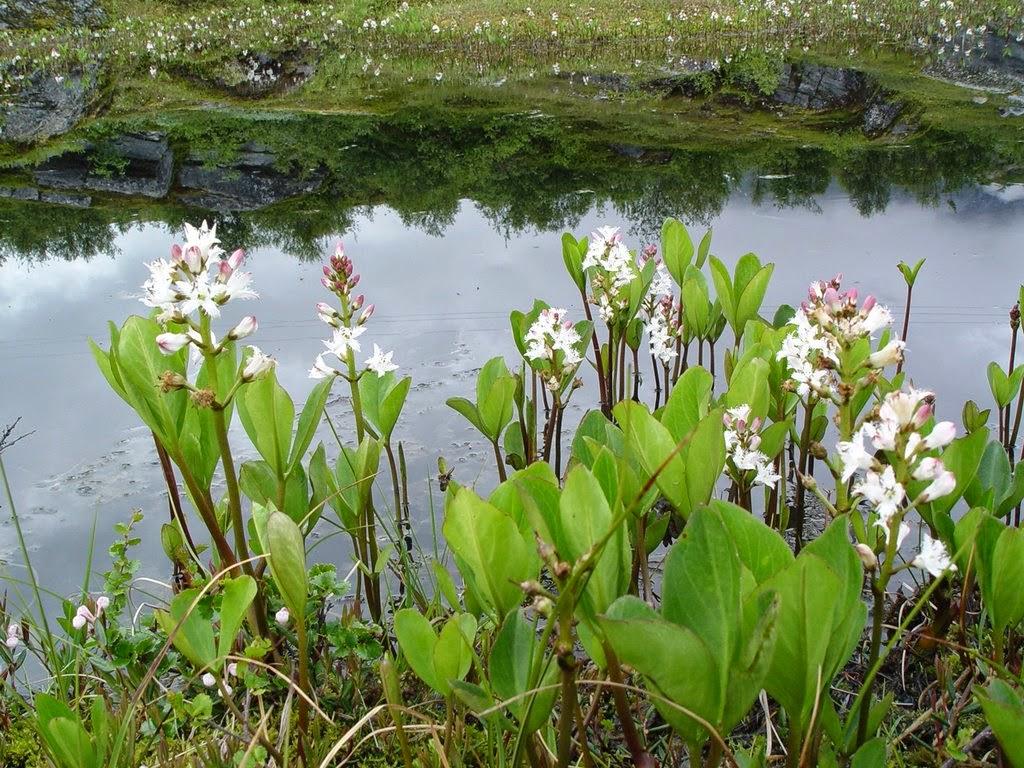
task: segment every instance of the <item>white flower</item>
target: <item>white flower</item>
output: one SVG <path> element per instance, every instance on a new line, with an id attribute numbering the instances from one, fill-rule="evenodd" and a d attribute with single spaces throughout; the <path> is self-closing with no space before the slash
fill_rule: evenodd
<path id="1" fill-rule="evenodd" d="M 869 366 L 879 369 L 899 363 L 903 358 L 903 354 L 905 346 L 904 342 L 899 340 L 892 340 L 884 347 L 869 356 L 868 361 Z"/>
<path id="2" fill-rule="evenodd" d="M 197 275 L 211 258 L 217 258 L 223 253 L 216 235 L 216 223 L 210 228 L 205 220 L 198 228 L 188 223 L 184 223 L 186 241 L 182 249 L 182 256 L 190 271 Z"/>
<path id="3" fill-rule="evenodd" d="M 323 352 L 317 356 L 312 368 L 309 370 L 309 378 L 314 379 L 322 379 L 328 376 L 338 375 L 338 371 L 325 363 Z"/>
<path id="4" fill-rule="evenodd" d="M 290 620 L 290 613 L 287 607 L 282 607 L 275 613 L 275 620 L 278 625 L 286 627 Z"/>
<path id="5" fill-rule="evenodd" d="M 731 408 L 727 409 L 726 413 L 729 418 L 728 424 L 732 424 L 734 422 L 749 422 L 749 420 L 751 409 L 748 404 L 742 404 Z"/>
<path id="6" fill-rule="evenodd" d="M 870 469 L 874 464 L 874 455 L 864 448 L 864 440 L 866 433 L 866 425 L 853 435 L 851 441 L 840 441 L 836 447 L 843 468 L 841 478 L 843 483 L 848 482 L 858 471 Z"/>
<path id="7" fill-rule="evenodd" d="M 754 482 L 759 483 L 768 487 L 774 487 L 782 477 L 774 471 L 774 466 L 766 460 L 758 466 Z"/>
<path id="8" fill-rule="evenodd" d="M 919 554 L 915 557 L 911 564 L 928 572 L 935 577 L 940 577 L 946 570 L 957 571 L 956 567 L 952 562 L 944 544 L 940 540 L 932 539 L 928 532 L 924 532 Z"/>
<path id="9" fill-rule="evenodd" d="M 331 340 L 323 342 L 328 351 L 336 356 L 341 360 L 346 360 L 350 352 L 357 352 L 361 351 L 361 345 L 356 339 L 366 331 L 365 327 L 348 328 L 346 325 L 335 329 Z"/>
<path id="10" fill-rule="evenodd" d="M 891 466 L 886 466 L 882 473 L 868 471 L 864 480 L 854 487 L 854 493 L 863 497 L 873 506 L 880 519 L 887 526 L 890 519 L 898 510 L 905 497 L 905 488 L 896 480 L 894 471 Z"/>
<path id="11" fill-rule="evenodd" d="M 669 331 L 668 323 L 662 311 L 655 311 L 647 325 L 649 349 L 650 354 L 665 364 L 670 363 L 677 355 L 674 340 Z"/>
<path id="12" fill-rule="evenodd" d="M 272 370 L 276 365 L 276 361 L 262 352 L 258 347 L 250 345 L 248 348 L 251 352 L 242 373 L 242 377 L 244 381 L 252 381 L 262 377 Z"/>
<path id="13" fill-rule="evenodd" d="M 209 672 L 205 672 L 202 676 L 201 680 L 203 685 L 208 688 L 213 688 L 216 684 L 216 679 L 214 675 Z"/>
<path id="14" fill-rule="evenodd" d="M 880 420 L 894 423 L 899 429 L 915 423 L 915 418 L 923 402 L 933 397 L 933 393 L 928 391 L 912 389 L 906 392 L 900 391 L 888 393 L 885 398 L 879 410 L 879 416 Z"/>
<path id="15" fill-rule="evenodd" d="M 15 623 L 8 626 L 7 630 L 6 647 L 13 652 L 21 642 L 21 627 Z"/>
<path id="16" fill-rule="evenodd" d="M 385 354 L 375 342 L 373 355 L 365 361 L 366 367 L 381 377 L 388 372 L 396 370 L 400 367 L 392 362 L 393 351 L 386 352 Z"/>
<path id="17" fill-rule="evenodd" d="M 906 523 L 901 521 L 898 527 L 896 546 L 898 549 L 910 531 L 910 526 Z M 882 529 L 887 546 L 889 542 L 890 530 L 889 521 L 883 522 L 880 518 L 875 524 Z"/>
<path id="18" fill-rule="evenodd" d="M 667 268 L 663 262 L 659 262 L 656 267 L 649 290 L 649 295 L 657 299 L 664 295 L 673 295 L 673 283 Z"/>
<path id="19" fill-rule="evenodd" d="M 211 290 L 213 297 L 220 302 L 224 302 L 234 299 L 254 299 L 259 297 L 258 293 L 251 288 L 252 278 L 251 273 L 233 270 L 224 282 L 219 281 L 214 284 Z"/>
<path id="20" fill-rule="evenodd" d="M 187 315 L 201 309 L 208 315 L 212 317 L 220 317 L 220 307 L 217 301 L 217 295 L 220 289 L 210 285 L 208 277 L 205 273 L 197 276 L 192 281 L 180 280 L 175 283 L 175 287 L 180 295 L 184 296 L 179 308 L 182 314 Z"/>
<path id="21" fill-rule="evenodd" d="M 161 352 L 166 355 L 174 354 L 191 342 L 190 335 L 183 333 L 168 333 L 157 334 L 156 343 Z"/>

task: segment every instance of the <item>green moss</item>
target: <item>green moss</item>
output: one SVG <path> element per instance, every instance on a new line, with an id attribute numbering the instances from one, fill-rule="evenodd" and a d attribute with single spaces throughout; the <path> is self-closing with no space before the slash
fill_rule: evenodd
<path id="1" fill-rule="evenodd" d="M 39 746 L 39 738 L 29 718 L 23 718 L 9 720 L 6 726 L 0 724 L 0 764 L 6 768 L 34 768 L 45 765 L 41 750 Z"/>

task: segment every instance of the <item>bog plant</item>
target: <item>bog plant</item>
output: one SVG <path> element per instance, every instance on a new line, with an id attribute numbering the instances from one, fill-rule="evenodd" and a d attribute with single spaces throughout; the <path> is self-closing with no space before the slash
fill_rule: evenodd
<path id="1" fill-rule="evenodd" d="M 153 434 L 171 513 L 160 535 L 175 576 L 169 594 L 128 621 L 133 521 L 122 528 L 105 595 L 85 587 L 53 626 L 30 568 L 37 604 L 18 616 L 4 603 L 3 710 L 28 714 L 50 761 L 61 768 L 144 763 L 320 765 L 359 760 L 371 732 L 388 760 L 405 765 L 676 765 L 685 751 L 690 765 L 883 766 L 913 733 L 927 727 L 936 761 L 986 748 L 1010 765 L 1024 766 L 1020 628 L 1024 617 L 1024 540 L 1017 525 L 1024 489 L 1016 443 L 1024 390 L 1015 357 L 1019 312 L 1012 312 L 1010 365 L 989 367 L 999 439 L 989 437 L 989 412 L 968 402 L 960 426 L 943 419 L 936 393 L 909 385 L 903 372 L 912 290 L 922 265 L 901 266 L 908 288 L 904 327 L 896 339 L 888 308 L 833 279 L 812 283 L 802 304 L 761 316 L 775 266 L 747 253 L 730 267 L 712 252 L 710 231 L 695 246 L 682 222 L 667 220 L 659 242 L 634 251 L 614 227 L 562 240 L 564 263 L 583 303 L 580 313 L 544 303 L 509 315 L 514 362 L 499 356 L 482 365 L 473 395 L 447 401 L 494 454 L 494 479 L 467 485 L 439 459 L 443 520 L 432 558 L 414 544 L 400 417 L 412 382 L 376 343 L 367 355 L 374 305 L 366 303 L 354 263 L 339 245 L 323 269 L 329 299 L 314 308 L 330 332 L 308 375 L 316 382 L 300 409 L 277 380 L 274 360 L 242 341 L 258 331 L 253 315 L 219 327 L 235 301 L 256 298 L 241 250 L 226 255 L 213 226 L 187 227 L 185 243 L 150 265 L 142 300 L 150 312 L 111 326 L 108 346 L 91 345 L 101 373 Z M 907 726 L 893 706 L 895 685 L 887 674 L 898 649 L 909 653 L 916 677 L 939 684 L 930 710 Z M 318 559 L 316 532 L 347 536 L 354 565 L 346 580 Z M 966 745 L 958 718 L 968 704 L 989 725 Z M 54 675 L 46 690 L 26 686 L 30 652 Z M 333 391 L 351 405 L 351 424 L 335 421 L 326 405 Z M 258 458 L 240 461 L 234 415 Z M 586 396 L 593 407 L 578 420 L 567 407 Z M 750 722 L 762 723 L 768 739 L 750 738 Z"/>

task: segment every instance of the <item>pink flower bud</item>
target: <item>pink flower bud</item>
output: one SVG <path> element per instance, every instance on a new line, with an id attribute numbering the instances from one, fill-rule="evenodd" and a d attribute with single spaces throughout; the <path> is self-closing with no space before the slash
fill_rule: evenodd
<path id="1" fill-rule="evenodd" d="M 243 318 L 228 334 L 229 339 L 237 340 L 242 339 L 250 335 L 256 331 L 258 326 L 257 320 L 255 316 L 250 315 Z"/>
<path id="2" fill-rule="evenodd" d="M 325 265 L 322 269 L 324 276 L 328 278 L 333 278 L 335 272 L 330 267 Z"/>
<path id="3" fill-rule="evenodd" d="M 332 280 L 327 276 L 321 277 L 321 283 L 327 290 L 332 291 L 334 290 L 334 284 Z"/>
<path id="4" fill-rule="evenodd" d="M 243 262 L 246 254 L 243 249 L 236 249 L 227 260 L 228 265 L 232 271 L 239 268 Z"/>
<path id="5" fill-rule="evenodd" d="M 872 295 L 868 295 L 865 299 L 862 308 L 862 312 L 866 314 L 874 307 L 876 303 L 876 298 Z"/>
<path id="6" fill-rule="evenodd" d="M 912 420 L 912 424 L 916 430 L 925 424 L 930 419 L 934 411 L 933 405 L 926 403 L 920 406 L 915 413 Z"/>
<path id="7" fill-rule="evenodd" d="M 360 325 L 365 324 L 372 316 L 374 312 L 375 308 L 375 304 L 369 304 L 366 308 L 362 313 L 358 321 Z"/>
<path id="8" fill-rule="evenodd" d="M 855 304 L 857 300 L 859 293 L 856 288 L 852 288 L 847 291 L 845 295 L 845 299 L 850 303 Z"/>
<path id="9" fill-rule="evenodd" d="M 176 263 L 180 262 L 182 259 L 182 247 L 178 244 L 173 244 L 170 252 L 172 261 Z"/>
<path id="10" fill-rule="evenodd" d="M 225 278 L 230 277 L 233 271 L 227 260 L 220 260 L 218 267 L 218 272 L 221 277 Z"/>
<path id="11" fill-rule="evenodd" d="M 203 258 L 201 250 L 196 246 L 188 246 L 183 253 L 183 260 L 187 268 L 194 274 L 198 274 L 201 270 L 203 266 Z"/>
<path id="12" fill-rule="evenodd" d="M 166 355 L 174 354 L 188 344 L 191 340 L 187 334 L 179 333 L 161 333 L 156 338 L 156 343 L 162 353 Z"/>
<path id="13" fill-rule="evenodd" d="M 361 274 L 352 275 L 348 283 L 350 289 L 355 288 L 358 284 L 361 278 Z"/>
<path id="14" fill-rule="evenodd" d="M 338 241 L 336 244 L 334 254 L 337 257 L 344 257 L 345 253 L 344 245 L 342 241 Z"/>
<path id="15" fill-rule="evenodd" d="M 351 308 L 354 311 L 358 311 L 363 305 L 366 297 L 362 294 L 360 294 L 352 301 Z"/>

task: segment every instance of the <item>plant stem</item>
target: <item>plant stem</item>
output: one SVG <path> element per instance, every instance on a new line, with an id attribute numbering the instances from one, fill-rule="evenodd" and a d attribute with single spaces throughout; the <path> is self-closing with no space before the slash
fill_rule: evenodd
<path id="1" fill-rule="evenodd" d="M 613 699 L 616 708 L 616 712 L 623 729 L 623 735 L 634 765 L 638 768 L 652 768 L 656 764 L 653 758 L 647 751 L 635 724 L 623 684 L 623 675 L 618 660 L 610 646 L 606 644 L 604 648 Z"/>
<path id="2" fill-rule="evenodd" d="M 911 306 L 913 290 L 913 285 L 908 283 L 907 290 L 907 296 L 904 317 L 902 332 L 902 340 L 905 345 L 908 337 L 911 310 Z M 901 356 L 900 362 L 898 363 L 896 373 L 897 375 L 902 372 L 905 357 Z"/>
<path id="3" fill-rule="evenodd" d="M 499 482 L 506 482 L 507 476 L 498 441 L 494 440 L 492 444 L 499 478 Z"/>

